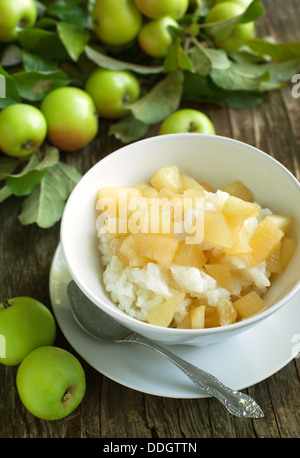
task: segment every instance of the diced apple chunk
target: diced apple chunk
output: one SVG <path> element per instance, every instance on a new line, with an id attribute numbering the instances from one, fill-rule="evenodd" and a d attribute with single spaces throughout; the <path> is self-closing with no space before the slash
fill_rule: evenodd
<path id="1" fill-rule="evenodd" d="M 242 181 L 238 180 L 237 180 L 228 185 L 224 186 L 222 189 L 222 191 L 226 192 L 231 195 L 239 198 L 245 201 L 252 202 L 254 202 L 254 197 L 252 192 Z"/>
<path id="2" fill-rule="evenodd" d="M 204 217 L 204 239 L 209 242 L 223 247 L 231 247 L 234 241 L 232 233 L 228 224 L 224 216 L 221 212 L 212 210 L 205 210 Z"/>
<path id="3" fill-rule="evenodd" d="M 164 327 L 168 327 L 170 324 L 178 307 L 184 299 L 186 293 L 178 293 L 162 303 L 154 307 L 148 312 L 147 316 L 147 320 L 150 324 Z"/>
<path id="4" fill-rule="evenodd" d="M 265 308 L 265 303 L 261 297 L 254 291 L 252 291 L 233 302 L 233 304 L 236 309 L 238 314 L 238 318 L 241 319 L 247 318 L 261 311 Z"/>
<path id="5" fill-rule="evenodd" d="M 287 234 L 293 222 L 293 218 L 289 216 L 277 214 L 271 214 L 272 215 L 268 215 L 266 218 L 271 221 L 278 227 L 286 234 Z"/>
<path id="6" fill-rule="evenodd" d="M 231 247 L 227 247 L 226 246 L 225 251 L 228 256 L 233 256 L 250 253 L 251 249 L 249 243 L 248 236 L 246 232 L 245 227 L 243 226 L 239 233 L 233 233 L 233 235 L 234 241 L 232 246 Z"/>
<path id="7" fill-rule="evenodd" d="M 205 313 L 205 328 L 218 327 L 220 326 L 220 319 L 218 309 L 215 307 L 210 306 L 206 306 Z"/>
<path id="8" fill-rule="evenodd" d="M 123 211 L 124 209 L 127 213 L 128 203 L 132 198 L 142 197 L 142 193 L 139 189 L 122 187 L 102 187 L 98 192 L 96 206 L 96 210 L 101 211 L 106 211 L 115 217 L 119 216 L 120 211 L 120 207 L 123 206 Z"/>
<path id="9" fill-rule="evenodd" d="M 186 315 L 185 315 L 177 326 L 177 328 L 182 329 L 191 329 L 191 320 L 190 313 L 186 313 Z"/>
<path id="10" fill-rule="evenodd" d="M 179 241 L 172 237 L 166 235 L 154 234 L 147 234 L 138 233 L 134 234 L 130 234 L 124 242 L 134 250 L 135 256 L 139 256 L 147 258 L 150 260 L 155 261 L 164 265 L 170 265 L 172 262 L 179 245 Z"/>
<path id="11" fill-rule="evenodd" d="M 130 264 L 133 267 L 139 267 L 146 265 L 150 260 L 149 258 L 140 255 L 136 249 L 135 236 L 136 235 L 132 234 L 121 238 L 117 246 L 115 255 L 116 254 L 121 260 L 126 262 L 126 264 Z"/>
<path id="12" fill-rule="evenodd" d="M 282 240 L 281 255 L 281 265 L 283 270 L 285 269 L 291 260 L 296 250 L 297 246 L 297 242 L 293 239 L 289 238 L 285 236 Z"/>
<path id="13" fill-rule="evenodd" d="M 284 235 L 284 232 L 273 223 L 273 222 L 266 218 L 264 218 L 258 225 L 249 243 L 252 250 L 252 252 L 248 254 L 251 266 L 253 267 L 259 264 L 263 261 L 267 259 L 270 254 L 276 247 Z"/>
<path id="14" fill-rule="evenodd" d="M 184 173 L 180 172 L 180 174 L 182 182 L 182 189 L 183 191 L 188 190 L 198 190 L 203 192 L 204 191 L 204 187 L 193 178 L 189 176 Z"/>
<path id="15" fill-rule="evenodd" d="M 200 268 L 205 264 L 206 258 L 202 250 L 199 245 L 195 244 L 191 244 L 181 243 L 175 255 L 173 260 L 173 264 L 178 265 Z"/>
<path id="16" fill-rule="evenodd" d="M 153 176 L 150 181 L 152 186 L 159 191 L 164 188 L 167 188 L 175 192 L 179 192 L 182 187 L 182 181 L 178 167 L 173 165 L 163 167 L 156 172 Z"/>
<path id="17" fill-rule="evenodd" d="M 235 322 L 237 318 L 237 311 L 236 309 L 230 300 L 226 299 L 222 299 L 217 303 L 216 307 L 218 311 L 219 315 L 219 321 L 221 326 L 226 326 Z"/>
<path id="18" fill-rule="evenodd" d="M 205 269 L 210 276 L 214 278 L 219 286 L 226 289 L 230 292 L 234 289 L 234 280 L 230 270 L 230 268 L 228 264 L 205 264 Z"/>
<path id="19" fill-rule="evenodd" d="M 141 182 L 135 184 L 134 188 L 138 189 L 142 194 L 144 197 L 153 198 L 157 197 L 158 195 L 158 191 L 152 186 L 147 183 L 143 182 Z"/>
<path id="20" fill-rule="evenodd" d="M 222 212 L 226 219 L 232 231 L 239 233 L 246 219 L 257 216 L 258 212 L 259 212 L 260 208 L 259 206 L 253 203 L 245 201 L 237 197 L 233 196 L 229 196 L 226 200 L 222 208 Z"/>
<path id="21" fill-rule="evenodd" d="M 205 306 L 203 305 L 199 305 L 199 306 L 195 308 L 190 311 L 191 323 L 191 328 L 194 329 L 200 329 L 204 328 L 205 322 Z"/>

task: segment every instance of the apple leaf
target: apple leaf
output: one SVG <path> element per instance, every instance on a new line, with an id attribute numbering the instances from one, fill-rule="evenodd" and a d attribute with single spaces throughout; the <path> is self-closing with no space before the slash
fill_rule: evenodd
<path id="1" fill-rule="evenodd" d="M 13 173 L 18 166 L 19 164 L 19 160 L 16 158 L 4 157 L 2 158 L 1 156 L 0 161 L 0 181 L 5 179 L 5 175 Z"/>
<path id="2" fill-rule="evenodd" d="M 78 1 L 74 0 L 69 0 L 67 1 L 57 1 L 49 5 L 47 9 L 45 10 L 44 14 L 54 17 L 62 21 L 67 22 L 83 27 L 86 25 L 88 19 L 87 10 L 83 8 L 78 5 Z"/>
<path id="3" fill-rule="evenodd" d="M 88 58 L 92 61 L 99 66 L 112 70 L 130 70 L 136 73 L 143 74 L 158 74 L 163 72 L 163 66 L 146 66 L 133 63 L 129 62 L 121 61 L 106 55 L 99 51 L 89 46 L 85 46 L 85 52 Z"/>
<path id="4" fill-rule="evenodd" d="M 268 55 L 273 59 L 278 62 L 283 62 L 300 58 L 300 42 L 285 43 L 281 44 L 271 43 L 270 41 L 261 39 L 251 39 L 247 44 L 251 50 L 261 55 Z"/>
<path id="5" fill-rule="evenodd" d="M 109 131 L 109 135 L 114 135 L 118 139 L 120 139 L 124 143 L 129 143 L 140 139 L 147 133 L 149 126 L 135 118 L 130 114 L 116 123 L 110 126 Z"/>
<path id="6" fill-rule="evenodd" d="M 0 75 L 4 76 L 5 82 L 5 97 L 14 101 L 19 102 L 20 100 L 20 96 L 17 84 L 13 77 L 8 73 L 4 70 L 2 66 L 0 66 Z M 0 97 L 2 97 L 2 91 L 0 91 Z M 0 99 L 0 100 L 4 100 L 2 99 Z"/>
<path id="7" fill-rule="evenodd" d="M 11 196 L 13 195 L 9 188 L 6 185 L 0 189 L 0 203 L 1 203 Z"/>
<path id="8" fill-rule="evenodd" d="M 69 56 L 59 37 L 57 33 L 39 28 L 35 27 L 33 28 L 27 28 L 23 30 L 18 33 L 18 40 L 23 50 L 43 58 L 47 57 L 49 61 L 61 62 L 69 59 Z"/>
<path id="9" fill-rule="evenodd" d="M 253 68 L 249 69 L 248 65 L 237 63 L 232 63 L 231 67 L 224 70 L 213 68 L 210 73 L 211 78 L 217 86 L 225 90 L 230 90 L 251 91 L 255 90 L 259 88 L 262 81 L 268 78 L 267 69 L 263 68 L 253 71 Z"/>
<path id="10" fill-rule="evenodd" d="M 164 60 L 163 68 L 165 73 L 182 70 L 186 70 L 191 71 L 192 69 L 192 64 L 190 59 L 188 55 L 182 47 L 179 39 L 175 39 L 173 43 L 170 47 Z"/>
<path id="11" fill-rule="evenodd" d="M 42 228 L 48 228 L 52 226 L 60 220 L 65 206 L 66 201 L 70 193 L 81 176 L 77 170 L 72 166 L 60 162 L 47 170 L 40 183 L 24 201 L 22 206 L 22 210 L 19 216 L 19 220 L 23 225 L 36 224 Z"/>
<path id="12" fill-rule="evenodd" d="M 69 55 L 73 59 L 71 60 L 77 61 L 79 57 L 83 52 L 88 42 L 89 38 L 89 32 L 79 25 L 77 24 L 65 22 L 59 22 L 57 25 L 58 34 Z"/>
<path id="13" fill-rule="evenodd" d="M 20 173 L 16 174 L 4 174 L 7 181 L 7 185 L 10 190 L 14 195 L 19 196 L 29 195 L 40 182 L 44 176 L 48 168 L 56 164 L 59 160 L 59 154 L 57 149 L 52 147 L 48 147 L 44 156 L 41 160 L 40 157 L 40 151 L 35 152 L 30 156 L 29 160 L 26 165 Z"/>
<path id="14" fill-rule="evenodd" d="M 23 71 L 16 73 L 12 74 L 12 76 L 17 85 L 20 94 L 23 99 L 30 101 L 41 101 L 49 91 L 61 87 L 66 86 L 70 83 L 68 76 L 61 70 L 47 71 L 43 72 L 34 70 L 32 71 Z"/>
<path id="15" fill-rule="evenodd" d="M 146 124 L 151 124 L 159 122 L 163 120 L 173 112 L 178 109 L 181 101 L 182 91 L 182 86 L 184 77 L 182 72 L 171 72 L 162 80 L 155 85 L 149 92 L 134 103 L 128 106 L 136 119 Z"/>
<path id="16" fill-rule="evenodd" d="M 56 63 L 30 53 L 26 51 L 22 50 L 21 54 L 23 66 L 25 71 L 51 71 L 56 69 L 57 67 Z"/>

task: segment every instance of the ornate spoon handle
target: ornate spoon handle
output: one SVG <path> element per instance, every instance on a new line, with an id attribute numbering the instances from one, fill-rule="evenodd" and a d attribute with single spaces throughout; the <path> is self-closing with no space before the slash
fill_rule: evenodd
<path id="1" fill-rule="evenodd" d="M 141 344 L 153 349 L 154 350 L 171 361 L 189 377 L 194 384 L 206 393 L 217 398 L 225 407 L 230 413 L 238 417 L 249 418 L 261 418 L 265 415 L 262 410 L 256 402 L 248 395 L 232 389 L 226 386 L 214 376 L 203 370 L 189 363 L 163 347 L 141 335 L 132 332 L 122 339 L 122 341 L 132 342 Z"/>

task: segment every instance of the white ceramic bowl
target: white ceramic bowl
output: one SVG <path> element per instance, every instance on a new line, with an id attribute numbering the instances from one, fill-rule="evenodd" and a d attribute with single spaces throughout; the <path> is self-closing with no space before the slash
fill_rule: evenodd
<path id="1" fill-rule="evenodd" d="M 89 170 L 82 178 L 72 192 L 66 204 L 61 223 L 61 246 L 70 274 L 81 289 L 95 304 L 127 327 L 154 340 L 169 344 L 177 344 L 186 343 L 196 345 L 204 345 L 226 339 L 249 328 L 268 318 L 287 303 L 300 287 L 299 277 L 300 251 L 299 237 L 300 231 L 300 183 L 285 167 L 268 155 L 251 146 L 229 138 L 197 134 L 176 134 L 148 138 L 123 147 L 107 156 Z M 277 213 L 289 215 L 295 219 L 292 236 L 298 240 L 298 246 L 295 255 L 286 269 L 272 284 L 264 298 L 268 307 L 264 312 L 246 320 L 223 327 L 194 330 L 163 328 L 138 321 L 118 309 L 106 293 L 101 280 L 103 271 L 97 247 L 95 203 L 97 192 L 103 186 L 132 186 L 139 181 L 147 181 L 159 168 L 174 163 L 182 171 L 197 179 L 209 183 L 216 189 L 237 180 L 242 180 L 252 191 L 257 202 Z"/>

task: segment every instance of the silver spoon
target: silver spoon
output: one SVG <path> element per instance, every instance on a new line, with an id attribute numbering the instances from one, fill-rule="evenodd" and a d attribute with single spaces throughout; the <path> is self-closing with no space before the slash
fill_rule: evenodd
<path id="1" fill-rule="evenodd" d="M 68 284 L 67 291 L 74 317 L 80 326 L 90 335 L 99 340 L 109 340 L 117 343 L 124 342 L 138 343 L 148 347 L 154 350 L 171 361 L 188 376 L 194 384 L 206 393 L 217 398 L 225 407 L 230 413 L 238 417 L 249 418 L 261 418 L 265 415 L 262 410 L 256 402 L 248 395 L 228 387 L 223 384 L 214 376 L 182 359 L 156 343 L 145 337 L 128 329 L 114 320 L 86 297 L 74 281 L 72 281 Z"/>

